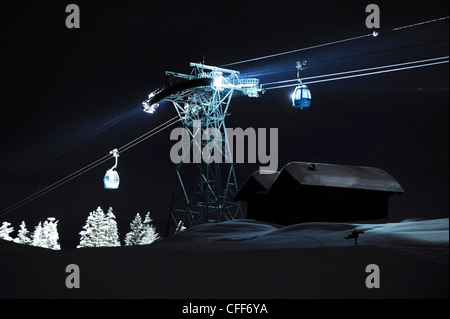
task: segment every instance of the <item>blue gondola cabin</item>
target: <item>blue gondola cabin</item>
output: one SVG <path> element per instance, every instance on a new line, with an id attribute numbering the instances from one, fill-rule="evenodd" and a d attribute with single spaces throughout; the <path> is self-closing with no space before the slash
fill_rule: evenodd
<path id="1" fill-rule="evenodd" d="M 311 95 L 310 91 L 307 87 L 306 85 L 300 85 L 295 88 L 295 89 L 292 95 L 292 99 L 293 107 L 302 108 L 306 108 L 310 106 L 311 102 Z"/>

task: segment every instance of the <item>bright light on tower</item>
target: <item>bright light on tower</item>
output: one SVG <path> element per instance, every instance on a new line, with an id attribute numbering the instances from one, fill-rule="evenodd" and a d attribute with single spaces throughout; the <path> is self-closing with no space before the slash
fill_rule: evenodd
<path id="1" fill-rule="evenodd" d="M 154 113 L 156 109 L 159 105 L 158 103 L 150 105 L 149 104 L 147 101 L 144 101 L 142 104 L 143 111 L 147 113 L 153 114 Z"/>
<path id="2" fill-rule="evenodd" d="M 219 76 L 214 77 L 213 85 L 212 86 L 216 89 L 222 89 L 223 81 L 224 80 L 222 75 L 217 75 Z"/>
<path id="3" fill-rule="evenodd" d="M 142 107 L 143 111 L 147 113 L 152 114 L 155 112 L 156 108 L 160 107 L 158 103 L 150 104 L 149 101 L 156 95 L 155 92 L 151 92 L 153 93 L 150 93 L 147 100 L 146 100 L 142 103 Z"/>

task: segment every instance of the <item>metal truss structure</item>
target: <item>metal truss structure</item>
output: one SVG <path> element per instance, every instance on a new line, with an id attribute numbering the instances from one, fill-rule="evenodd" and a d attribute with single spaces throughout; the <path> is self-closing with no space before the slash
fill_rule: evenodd
<path id="1" fill-rule="evenodd" d="M 151 93 L 148 99 L 143 102 L 143 110 L 149 113 L 153 113 L 159 105 L 159 101 L 164 100 L 172 102 L 181 121 L 187 138 L 183 143 L 183 148 L 190 151 L 178 153 L 181 161 L 176 166 L 175 178 L 170 210 L 168 233 L 177 232 L 183 227 L 189 227 L 205 223 L 223 221 L 243 218 L 243 212 L 240 203 L 233 200 L 238 189 L 232 156 L 226 130 L 225 120 L 232 96 L 243 95 L 250 97 L 259 97 L 263 92 L 258 79 L 252 78 L 239 79 L 240 72 L 236 71 L 197 63 L 190 63 L 192 70 L 189 75 L 166 71 L 171 78 L 170 84 Z"/>

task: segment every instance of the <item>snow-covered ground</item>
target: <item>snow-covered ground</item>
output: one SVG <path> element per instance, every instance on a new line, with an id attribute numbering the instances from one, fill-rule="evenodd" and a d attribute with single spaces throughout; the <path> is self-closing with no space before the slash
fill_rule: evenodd
<path id="1" fill-rule="evenodd" d="M 397 222 L 307 223 L 283 227 L 247 220 L 201 225 L 172 236 L 158 240 L 151 245 L 103 248 L 63 249 L 56 251 L 0 241 L 0 298 L 17 297 L 84 298 L 284 298 L 448 298 L 449 292 L 448 260 L 449 218 L 429 220 L 406 220 Z M 80 269 L 81 289 L 67 289 L 65 285 L 65 267 L 69 264 L 77 264 Z M 364 283 L 367 277 L 366 268 L 370 264 L 379 265 L 381 287 L 369 289 Z M 354 229 L 364 231 L 358 239 L 358 247 L 354 246 L 354 240 L 344 238 Z"/>
<path id="2" fill-rule="evenodd" d="M 399 222 L 383 223 L 339 223 L 323 222 L 305 223 L 282 227 L 268 224 L 264 224 L 249 220 L 233 221 L 214 224 L 205 224 L 194 227 L 184 232 L 162 240 L 161 242 L 213 242 L 244 241 L 248 243 L 260 243 L 261 247 L 272 246 L 290 246 L 299 248 L 349 246 L 354 243 L 353 239 L 344 239 L 354 229 L 364 231 L 359 235 L 358 242 L 359 246 L 373 245 L 383 247 L 418 247 L 422 246 L 439 247 L 448 247 L 449 239 L 449 218 L 444 219 L 424 220 L 411 219 Z"/>

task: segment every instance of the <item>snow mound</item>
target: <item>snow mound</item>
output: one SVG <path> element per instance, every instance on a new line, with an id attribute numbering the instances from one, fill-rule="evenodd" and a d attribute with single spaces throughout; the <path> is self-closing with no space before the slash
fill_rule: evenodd
<path id="1" fill-rule="evenodd" d="M 448 247 L 449 241 L 449 218 L 442 218 L 444 219 L 424 220 L 406 220 L 398 223 L 376 224 L 365 224 L 359 225 L 358 229 L 364 230 L 364 240 L 369 244 L 384 246 L 425 246 Z"/>
<path id="2" fill-rule="evenodd" d="M 212 223 L 199 225 L 168 237 L 159 241 L 160 242 L 219 242 L 223 241 L 228 242 L 239 241 L 243 241 L 259 237 L 278 229 L 277 227 L 267 224 L 260 223 L 249 220 L 236 220 L 234 221 L 229 221 L 218 223 Z"/>
<path id="3" fill-rule="evenodd" d="M 159 241 L 160 243 L 169 242 L 237 242 L 268 245 L 274 248 L 282 246 L 302 248 L 348 246 L 354 245 L 354 240 L 345 238 L 354 229 L 364 231 L 358 237 L 358 246 L 400 246 L 417 247 L 421 246 L 448 247 L 449 239 L 449 218 L 429 220 L 406 220 L 399 222 L 371 224 L 357 223 L 315 222 L 298 224 L 282 227 L 257 222 L 249 220 L 241 220 L 199 225 Z"/>

